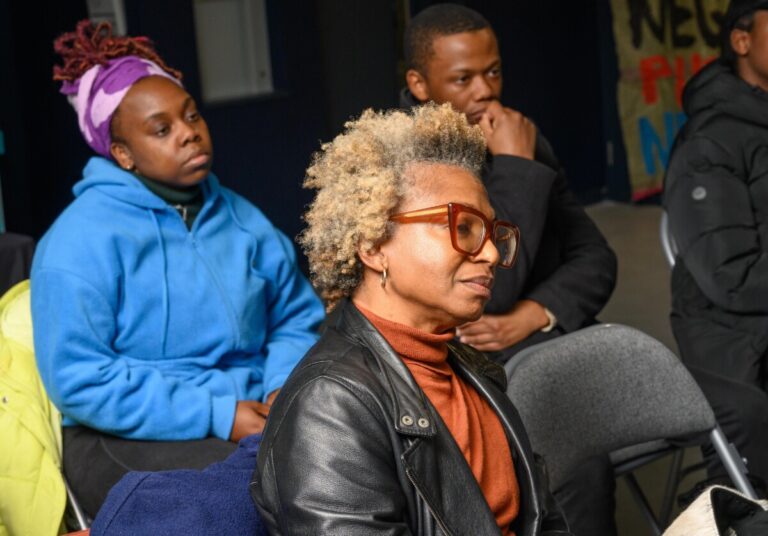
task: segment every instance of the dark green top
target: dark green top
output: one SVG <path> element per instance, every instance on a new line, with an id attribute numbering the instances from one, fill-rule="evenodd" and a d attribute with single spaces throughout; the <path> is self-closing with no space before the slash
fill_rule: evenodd
<path id="1" fill-rule="evenodd" d="M 178 211 L 188 230 L 192 227 L 194 221 L 201 209 L 204 201 L 201 187 L 199 184 L 187 187 L 179 187 L 173 186 L 135 174 L 136 177 L 152 192 Z"/>

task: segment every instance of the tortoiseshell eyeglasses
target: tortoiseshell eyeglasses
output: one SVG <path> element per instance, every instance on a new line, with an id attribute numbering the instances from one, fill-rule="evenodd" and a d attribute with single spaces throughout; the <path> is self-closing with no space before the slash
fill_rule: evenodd
<path id="1" fill-rule="evenodd" d="M 456 251 L 471 256 L 477 255 L 482 249 L 486 241 L 491 238 L 500 255 L 499 266 L 509 269 L 514 263 L 517 255 L 520 239 L 520 232 L 517 226 L 508 222 L 497 220 L 491 221 L 481 212 L 473 208 L 457 203 L 447 204 L 395 214 L 389 219 L 399 223 L 438 223 L 447 216 L 452 246 Z"/>

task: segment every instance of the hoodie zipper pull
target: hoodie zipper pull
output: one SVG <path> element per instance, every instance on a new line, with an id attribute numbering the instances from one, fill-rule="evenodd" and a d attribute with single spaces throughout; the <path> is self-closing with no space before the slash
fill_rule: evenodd
<path id="1" fill-rule="evenodd" d="M 178 205 L 174 205 L 174 207 L 179 213 L 182 218 L 183 221 L 186 225 L 188 215 L 187 210 L 187 206 L 180 204 L 176 204 Z"/>

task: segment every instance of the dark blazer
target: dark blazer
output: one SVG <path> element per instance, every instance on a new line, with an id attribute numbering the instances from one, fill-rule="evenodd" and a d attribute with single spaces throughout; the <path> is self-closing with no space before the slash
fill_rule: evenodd
<path id="1" fill-rule="evenodd" d="M 498 535 L 496 521 L 473 474 L 451 434 L 398 355 L 350 302 L 344 302 L 336 319 L 288 379 L 270 412 L 250 490 L 270 534 L 322 535 L 343 534 Z M 547 490 L 539 460 L 534 457 L 519 416 L 504 392 L 506 381 L 503 369 L 472 349 L 451 345 L 450 365 L 485 398 L 498 415 L 508 437 L 520 490 L 520 513 L 513 527 L 518 536 L 571 534 Z"/>
<path id="2" fill-rule="evenodd" d="M 488 156 L 482 179 L 497 217 L 519 225 L 521 232 L 521 246 L 515 266 L 508 270 L 497 269 L 492 297 L 485 309 L 486 314 L 508 313 L 519 300 L 528 299 L 536 301 L 551 311 L 558 319 L 558 325 L 551 334 L 535 333 L 528 344 L 585 327 L 596 322 L 595 318 L 610 298 L 616 282 L 617 264 L 616 257 L 600 231 L 587 214 L 569 187 L 563 170 L 546 138 L 537 131 L 535 156 L 533 160 L 508 155 Z M 420 104 L 406 88 L 401 92 L 400 107 L 407 108 Z M 523 341 L 493 358 L 503 361 L 527 344 Z"/>

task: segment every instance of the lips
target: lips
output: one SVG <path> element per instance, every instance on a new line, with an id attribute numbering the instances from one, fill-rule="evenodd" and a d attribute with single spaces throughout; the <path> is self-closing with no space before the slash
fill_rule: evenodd
<path id="1" fill-rule="evenodd" d="M 209 163 L 211 158 L 209 154 L 204 152 L 197 152 L 185 162 L 185 165 L 196 168 L 205 166 Z"/>
<path id="2" fill-rule="evenodd" d="M 474 292 L 479 295 L 486 298 L 490 298 L 494 280 L 492 277 L 484 276 L 478 276 L 461 280 L 461 282 Z"/>

